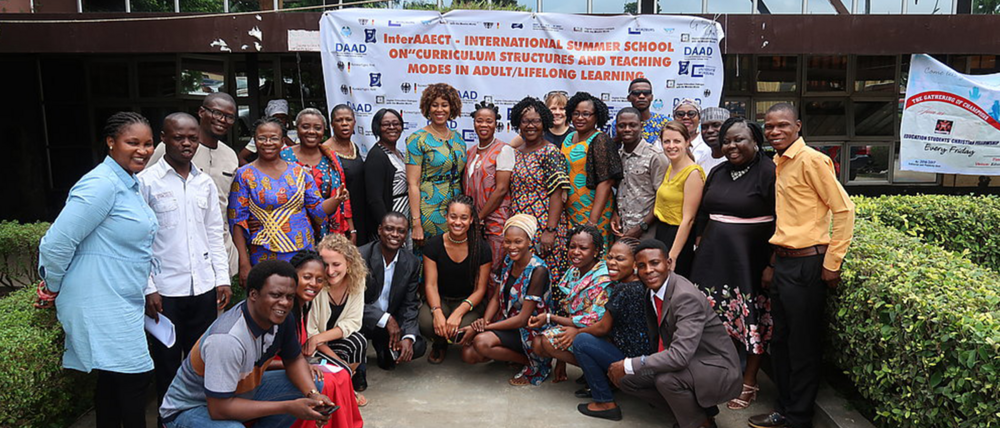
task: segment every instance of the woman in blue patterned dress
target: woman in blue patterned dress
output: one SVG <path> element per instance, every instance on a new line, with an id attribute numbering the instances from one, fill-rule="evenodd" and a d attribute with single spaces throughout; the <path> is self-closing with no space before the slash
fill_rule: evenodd
<path id="1" fill-rule="evenodd" d="M 299 250 L 312 249 L 314 244 L 315 230 L 321 230 L 330 214 L 334 213 L 341 204 L 341 200 L 336 198 L 323 199 L 312 175 L 306 168 L 280 159 L 280 153 L 284 132 L 281 122 L 273 118 L 265 118 L 258 121 L 254 131 L 259 157 L 253 162 L 238 169 L 229 196 L 228 216 L 235 246 L 238 250 L 240 279 L 243 284 L 252 266 L 263 260 L 274 259 L 289 261 Z"/>
<path id="2" fill-rule="evenodd" d="M 461 114 L 461 100 L 457 91 L 448 84 L 438 83 L 429 86 L 423 90 L 420 101 L 421 112 L 429 121 L 428 125 L 418 130 L 407 138 L 406 172 L 410 213 L 412 219 L 412 239 L 416 247 L 422 246 L 426 238 L 443 234 L 446 230 L 445 220 L 447 203 L 461 192 L 461 176 L 466 163 L 467 146 L 459 133 L 449 128 L 449 122 Z"/>
<path id="3" fill-rule="evenodd" d="M 154 150 L 152 132 L 146 118 L 131 112 L 118 112 L 108 119 L 103 132 L 110 152 L 102 163 L 85 175 L 71 189 L 65 205 L 39 244 L 39 275 L 44 280 L 38 291 L 44 307 L 55 303 L 58 318 L 65 332 L 64 368 L 86 372 L 97 371 L 96 413 L 98 426 L 145 427 L 145 390 L 152 377 L 153 363 L 148 350 L 143 324 L 144 292 L 153 264 L 152 245 L 159 226 L 153 209 L 170 209 L 166 206 L 150 208 L 140 194 L 135 174 L 144 169 Z"/>
<path id="4" fill-rule="evenodd" d="M 484 317 L 477 320 L 464 330 L 462 358 L 466 363 L 473 364 L 495 360 L 514 362 L 525 367 L 508 381 L 512 385 L 538 385 L 547 377 L 551 367 L 551 359 L 542 357 L 534 352 L 532 341 L 541 331 L 527 326 L 529 318 L 546 312 L 551 304 L 549 271 L 543 260 L 534 254 L 533 243 L 538 222 L 532 215 L 518 214 L 511 217 L 505 222 L 503 230 L 503 246 L 507 254 L 501 271 L 500 280 L 496 293 L 491 296 Z"/>

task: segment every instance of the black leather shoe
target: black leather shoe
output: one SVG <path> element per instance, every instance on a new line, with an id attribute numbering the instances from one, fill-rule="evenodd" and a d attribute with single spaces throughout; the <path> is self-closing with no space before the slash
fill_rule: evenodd
<path id="1" fill-rule="evenodd" d="M 622 415 L 621 408 L 617 407 L 607 410 L 596 411 L 588 409 L 588 403 L 583 403 L 578 405 L 578 411 L 584 415 L 592 417 L 616 421 L 622 420 Z"/>
<path id="2" fill-rule="evenodd" d="M 585 376 L 586 375 L 582 375 L 574 381 L 576 382 L 574 383 L 581 385 L 586 385 L 587 383 Z"/>
<path id="3" fill-rule="evenodd" d="M 366 390 L 368 386 L 366 376 L 366 364 L 361 364 L 357 368 L 353 377 L 352 378 L 352 385 L 354 390 L 358 392 L 362 392 Z"/>
<path id="4" fill-rule="evenodd" d="M 782 428 L 786 426 L 786 420 L 780 413 L 775 412 L 768 414 L 756 415 L 749 418 L 747 422 L 750 427 L 757 428 Z"/>
<path id="5" fill-rule="evenodd" d="M 574 392 L 574 395 L 578 398 L 592 398 L 592 396 L 591 389 L 588 387 L 584 387 Z"/>
<path id="6" fill-rule="evenodd" d="M 376 360 L 378 367 L 384 370 L 393 370 L 396 365 L 395 360 L 392 356 L 391 352 L 386 348 L 381 349 L 376 349 Z"/>

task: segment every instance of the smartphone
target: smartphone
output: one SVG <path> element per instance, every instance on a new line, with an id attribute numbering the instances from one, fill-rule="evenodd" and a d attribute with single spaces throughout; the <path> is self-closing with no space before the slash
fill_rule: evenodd
<path id="1" fill-rule="evenodd" d="M 460 343 L 463 339 L 465 335 L 467 330 L 462 330 L 457 333 L 457 334 L 453 340 L 454 343 Z"/>
<path id="2" fill-rule="evenodd" d="M 331 406 L 324 406 L 316 407 L 315 410 L 321 414 L 325 416 L 328 416 L 341 407 L 337 405 L 333 405 Z"/>
<path id="3" fill-rule="evenodd" d="M 390 349 L 390 355 L 393 361 L 399 360 L 400 353 L 401 352 L 395 349 Z"/>

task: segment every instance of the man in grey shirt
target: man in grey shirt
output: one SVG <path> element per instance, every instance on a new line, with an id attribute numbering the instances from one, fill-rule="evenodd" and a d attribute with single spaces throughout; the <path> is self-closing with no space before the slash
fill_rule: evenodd
<path id="1" fill-rule="evenodd" d="M 627 106 L 618 112 L 615 123 L 616 135 L 622 145 L 619 151 L 625 173 L 617 195 L 618 208 L 612 218 L 612 229 L 616 236 L 622 237 L 626 236 L 641 239 L 651 239 L 655 237 L 654 207 L 657 190 L 662 182 L 669 163 L 660 144 L 642 144 L 642 127 L 639 110 Z"/>

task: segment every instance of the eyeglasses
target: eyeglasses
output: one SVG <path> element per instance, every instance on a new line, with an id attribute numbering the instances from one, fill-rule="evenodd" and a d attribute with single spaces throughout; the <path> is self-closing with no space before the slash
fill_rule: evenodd
<path id="1" fill-rule="evenodd" d="M 546 98 L 547 98 L 554 95 L 560 95 L 567 96 L 569 92 L 565 91 L 559 90 L 554 90 L 549 92 L 548 92 L 545 97 Z"/>
<path id="2" fill-rule="evenodd" d="M 280 144 L 282 141 L 282 137 L 272 137 L 256 136 L 254 139 L 255 141 L 258 145 L 265 144 L 269 142 Z"/>
<path id="3" fill-rule="evenodd" d="M 573 117 L 585 118 L 589 118 L 593 116 L 594 116 L 595 112 L 588 112 L 574 111 L 572 114 Z"/>
<path id="4" fill-rule="evenodd" d="M 214 109 L 208 107 L 202 106 L 202 108 L 210 113 L 214 119 L 222 121 L 229 123 L 234 123 L 236 119 L 235 115 L 225 113 L 221 111 Z"/>
<path id="5" fill-rule="evenodd" d="M 651 96 L 652 94 L 652 90 L 631 90 L 629 94 L 634 97 L 645 96 Z"/>
<path id="6" fill-rule="evenodd" d="M 542 120 L 540 119 L 525 119 L 521 121 L 520 125 L 523 127 L 523 126 L 532 125 L 538 125 L 542 124 Z"/>
<path id="7" fill-rule="evenodd" d="M 395 128 L 400 128 L 402 127 L 402 123 L 398 121 L 394 121 L 390 122 L 385 122 L 381 123 L 381 127 L 386 129 Z"/>
<path id="8" fill-rule="evenodd" d="M 699 112 L 694 110 L 691 110 L 687 111 L 675 111 L 673 115 L 676 118 L 682 118 L 687 117 L 694 118 L 699 116 Z"/>

